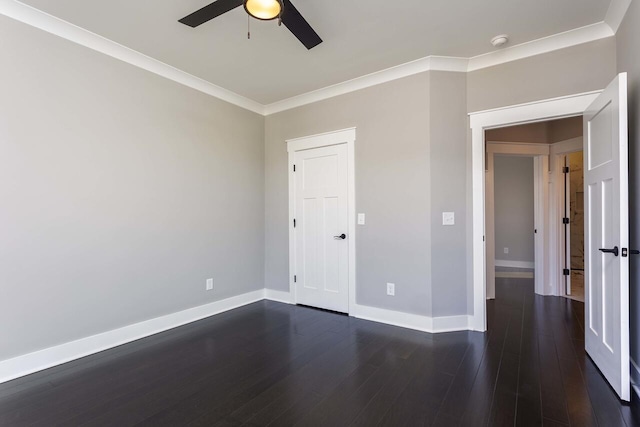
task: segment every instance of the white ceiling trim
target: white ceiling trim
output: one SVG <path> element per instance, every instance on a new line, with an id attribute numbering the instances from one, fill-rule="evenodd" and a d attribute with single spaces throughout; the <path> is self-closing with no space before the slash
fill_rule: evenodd
<path id="1" fill-rule="evenodd" d="M 632 0 L 611 0 L 611 2 L 606 16 L 605 21 L 610 27 L 615 34 L 618 30 L 630 5 Z"/>
<path id="2" fill-rule="evenodd" d="M 604 22 L 598 23 L 560 33 L 550 36 L 481 55 L 469 59 L 468 71 L 473 71 L 529 57 L 534 56 L 601 39 L 610 37 L 615 35 L 611 28 Z"/>
<path id="3" fill-rule="evenodd" d="M 265 116 L 309 104 L 397 79 L 428 71 L 446 71 L 469 72 L 577 45 L 613 36 L 613 32 L 607 23 L 601 22 L 507 48 L 470 58 L 430 56 L 354 79 L 270 104 L 265 106 Z"/>
<path id="4" fill-rule="evenodd" d="M 623 19 L 631 0 L 612 0 L 605 21 L 470 58 L 433 56 L 426 57 L 317 90 L 265 105 L 216 85 L 101 36 L 53 16 L 16 0 L 0 0 L 0 13 L 11 18 L 110 56 L 258 114 L 269 115 L 405 77 L 428 71 L 469 72 L 577 45 L 613 36 Z"/>
<path id="5" fill-rule="evenodd" d="M 273 114 L 301 106 L 331 98 L 348 93 L 431 70 L 461 72 L 467 72 L 468 60 L 465 58 L 429 56 L 397 66 L 393 67 L 307 93 L 270 104 L 265 106 L 265 115 Z"/>
<path id="6" fill-rule="evenodd" d="M 107 55 L 156 74 L 204 93 L 264 116 L 264 106 L 259 103 L 197 77 L 108 39 L 46 13 L 16 0 L 0 0 L 0 14 L 40 29 Z"/>

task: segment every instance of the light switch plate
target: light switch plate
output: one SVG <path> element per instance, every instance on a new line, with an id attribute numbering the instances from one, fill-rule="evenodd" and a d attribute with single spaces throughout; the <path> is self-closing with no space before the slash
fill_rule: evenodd
<path id="1" fill-rule="evenodd" d="M 358 213 L 357 220 L 357 224 L 360 225 L 365 225 L 365 214 L 363 213 Z"/>
<path id="2" fill-rule="evenodd" d="M 453 212 L 443 212 L 442 217 L 443 215 L 443 225 L 447 225 L 452 226 L 450 225 L 455 225 L 455 213 Z"/>

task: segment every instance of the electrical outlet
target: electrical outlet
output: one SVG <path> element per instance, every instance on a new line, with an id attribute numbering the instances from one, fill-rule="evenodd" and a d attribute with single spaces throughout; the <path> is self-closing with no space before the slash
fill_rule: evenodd
<path id="1" fill-rule="evenodd" d="M 509 254 L 509 249 L 510 248 L 506 247 L 504 249 L 504 254 Z"/>
<path id="2" fill-rule="evenodd" d="M 206 280 L 206 291 L 213 290 L 213 278 L 210 278 Z"/>
<path id="3" fill-rule="evenodd" d="M 391 296 L 395 296 L 395 284 L 393 283 L 387 283 L 387 295 Z"/>

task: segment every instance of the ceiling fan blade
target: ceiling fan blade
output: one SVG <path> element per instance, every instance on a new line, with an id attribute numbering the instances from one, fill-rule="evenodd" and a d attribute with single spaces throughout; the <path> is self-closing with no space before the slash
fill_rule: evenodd
<path id="1" fill-rule="evenodd" d="M 218 0 L 179 20 L 179 22 L 194 28 L 212 19 L 238 7 L 243 4 L 243 0 Z"/>
<path id="2" fill-rule="evenodd" d="M 289 0 L 283 0 L 284 6 L 282 17 L 282 21 L 284 24 L 298 39 L 309 50 L 323 42 L 320 37 Z"/>

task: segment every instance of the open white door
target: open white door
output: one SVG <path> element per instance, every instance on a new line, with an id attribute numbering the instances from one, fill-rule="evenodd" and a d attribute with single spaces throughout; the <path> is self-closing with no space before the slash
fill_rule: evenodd
<path id="1" fill-rule="evenodd" d="M 628 144 L 627 121 L 627 74 L 619 75 L 591 105 L 584 113 L 585 157 L 585 272 L 586 278 L 585 323 L 585 343 L 586 351 L 622 400 L 630 401 L 629 356 L 629 273 L 628 242 L 629 238 L 628 219 Z"/>

